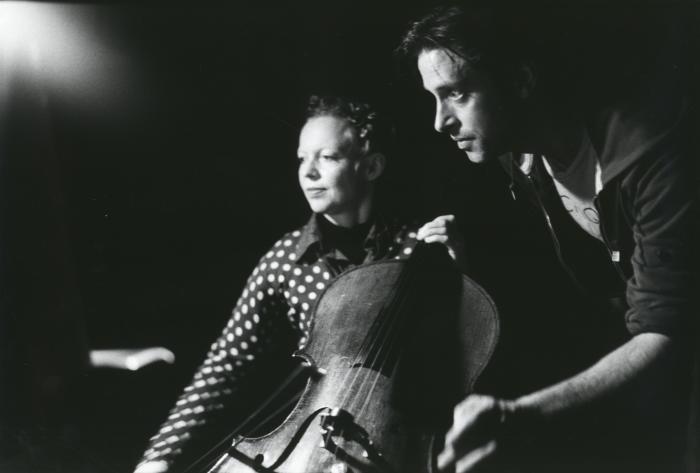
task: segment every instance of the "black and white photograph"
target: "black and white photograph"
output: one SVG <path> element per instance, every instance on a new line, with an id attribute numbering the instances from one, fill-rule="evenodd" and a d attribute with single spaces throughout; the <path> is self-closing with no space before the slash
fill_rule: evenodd
<path id="1" fill-rule="evenodd" d="M 0 1 L 0 473 L 700 473 L 699 193 L 700 5 L 697 0 L 420 0 L 64 1 Z"/>

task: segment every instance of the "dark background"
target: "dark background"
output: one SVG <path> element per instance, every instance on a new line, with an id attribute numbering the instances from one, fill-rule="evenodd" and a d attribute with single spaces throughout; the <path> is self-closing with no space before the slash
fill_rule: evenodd
<path id="1" fill-rule="evenodd" d="M 559 276 L 543 229 L 520 217 L 499 168 L 472 166 L 448 141 L 433 132 L 431 99 L 391 55 L 406 24 L 436 2 L 260 2 L 34 3 L 32 11 L 48 11 L 83 42 L 71 42 L 74 52 L 65 60 L 54 52 L 63 35 L 54 29 L 44 30 L 38 48 L 47 48 L 28 73 L 16 57 L 33 54 L 30 42 L 12 61 L 6 48 L 1 65 L 0 163 L 0 267 L 3 410 L 20 431 L 44 425 L 56 430 L 35 441 L 65 444 L 87 456 L 92 471 L 127 471 L 225 322 L 244 281 L 258 258 L 281 233 L 305 222 L 308 210 L 296 183 L 296 141 L 307 94 L 327 90 L 361 94 L 393 113 L 400 139 L 382 190 L 389 207 L 398 212 L 424 220 L 449 211 L 458 214 L 468 242 L 479 251 L 473 256 L 484 286 L 505 298 L 521 276 L 537 280 L 541 290 Z M 523 16 L 542 37 L 562 75 L 577 78 L 577 93 L 603 98 L 643 74 L 668 67 L 681 68 L 680 76 L 693 85 L 697 47 L 697 6 L 687 2 L 535 2 L 499 3 Z M 80 370 L 86 349 L 155 345 L 170 347 L 178 357 L 175 366 L 153 366 L 137 373 Z M 46 453 L 46 464 L 63 465 L 64 453 Z M 19 397 L 7 392 L 7 385 L 18 386 Z"/>

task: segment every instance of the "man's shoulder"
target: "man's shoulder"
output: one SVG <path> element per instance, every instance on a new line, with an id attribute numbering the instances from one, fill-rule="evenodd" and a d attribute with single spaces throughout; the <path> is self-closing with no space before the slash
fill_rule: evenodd
<path id="1" fill-rule="evenodd" d="M 683 97 L 667 96 L 665 100 L 660 98 L 644 100 L 637 97 L 629 98 L 591 112 L 586 118 L 587 131 L 592 145 L 596 152 L 603 172 L 603 182 L 607 183 L 635 163 L 647 157 L 654 156 L 658 157 L 667 154 L 680 144 L 689 114 L 689 102 Z"/>

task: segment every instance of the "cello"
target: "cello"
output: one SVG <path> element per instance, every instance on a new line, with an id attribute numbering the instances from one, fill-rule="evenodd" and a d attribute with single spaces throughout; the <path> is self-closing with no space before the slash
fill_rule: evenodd
<path id="1" fill-rule="evenodd" d="M 312 315 L 314 323 L 308 343 L 295 353 L 310 374 L 301 397 L 285 421 L 268 434 L 253 438 L 238 435 L 208 473 L 341 473 L 356 472 L 379 473 L 432 473 L 437 471 L 436 459 L 441 443 L 440 435 L 450 424 L 453 405 L 472 391 L 475 382 L 487 364 L 495 348 L 499 329 L 498 314 L 494 303 L 485 291 L 473 281 L 455 269 L 442 245 L 419 243 L 409 259 L 379 261 L 356 267 L 340 275 L 328 285 L 317 301 Z"/>

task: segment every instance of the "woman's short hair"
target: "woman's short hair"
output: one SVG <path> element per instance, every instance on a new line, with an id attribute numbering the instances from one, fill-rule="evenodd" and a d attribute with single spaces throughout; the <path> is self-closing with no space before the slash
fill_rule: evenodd
<path id="1" fill-rule="evenodd" d="M 375 107 L 364 101 L 348 97 L 333 95 L 311 95 L 308 101 L 306 109 L 305 120 L 321 116 L 333 116 L 345 119 L 349 122 L 354 130 L 359 144 L 366 148 L 368 152 L 378 152 L 389 155 L 393 144 L 394 131 L 392 124 L 385 115 L 377 111 Z"/>

